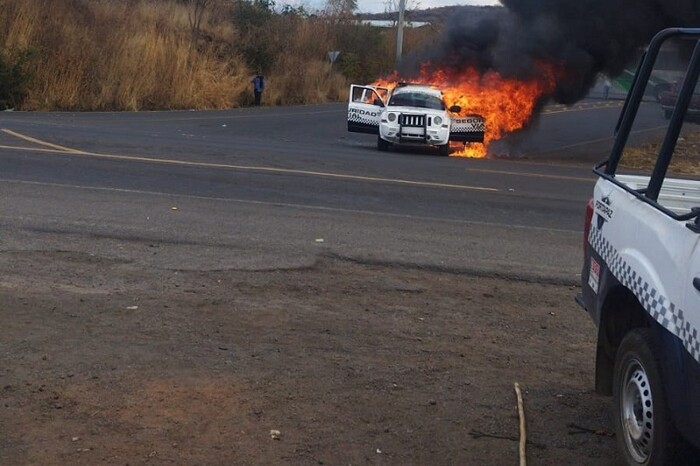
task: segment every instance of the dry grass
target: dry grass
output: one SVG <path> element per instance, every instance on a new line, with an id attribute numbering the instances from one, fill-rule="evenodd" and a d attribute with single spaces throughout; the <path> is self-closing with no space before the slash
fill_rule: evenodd
<path id="1" fill-rule="evenodd" d="M 203 40 L 192 48 L 187 6 L 170 0 L 135 0 L 131 1 L 79 0 L 0 0 L 0 46 L 11 54 L 31 48 L 38 52 L 33 67 L 34 78 L 29 88 L 29 96 L 23 108 L 33 110 L 114 110 L 230 108 L 249 104 L 252 99 L 250 78 L 253 73 L 235 51 L 237 43 L 242 37 L 225 14 L 206 15 L 202 25 Z M 324 53 L 329 49 L 327 28 L 311 22 L 303 22 L 287 32 L 289 52 L 282 55 L 268 74 L 268 84 L 264 99 L 267 104 L 312 103 L 340 100 L 347 91 L 347 81 L 338 74 L 329 75 Z"/>
<path id="2" fill-rule="evenodd" d="M 672 161 L 668 171 L 669 174 L 684 175 L 691 175 L 700 176 L 700 130 L 694 130 L 690 131 L 686 131 L 679 137 Z M 657 156 L 660 150 L 661 142 L 643 144 L 637 147 L 626 148 L 620 161 L 620 165 L 625 168 L 649 173 L 653 168 L 656 162 Z"/>

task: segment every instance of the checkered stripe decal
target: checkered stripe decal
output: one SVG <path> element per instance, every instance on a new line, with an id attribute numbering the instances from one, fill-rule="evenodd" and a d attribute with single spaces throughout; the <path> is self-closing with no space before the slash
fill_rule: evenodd
<path id="1" fill-rule="evenodd" d="M 378 120 L 374 119 L 375 120 L 371 119 L 364 118 L 355 112 L 349 112 L 348 117 L 348 121 L 374 126 L 379 126 L 379 124 Z"/>
<path id="2" fill-rule="evenodd" d="M 485 131 L 483 127 L 479 128 L 472 125 L 459 125 L 453 124 L 451 127 L 451 132 L 460 134 L 463 133 L 482 133 Z"/>
<path id="3" fill-rule="evenodd" d="M 485 130 L 485 124 L 483 118 L 479 117 L 468 117 L 466 118 L 452 118 L 451 131 L 453 133 L 463 134 L 464 133 L 483 133 Z"/>
<path id="4" fill-rule="evenodd" d="M 662 326 L 681 339 L 685 347 L 696 361 L 700 362 L 700 338 L 698 334 L 698 329 L 693 327 L 685 318 L 684 311 L 678 307 L 666 297 L 662 295 L 641 277 L 619 256 L 618 252 L 601 233 L 597 228 L 591 228 L 588 240 L 590 245 L 601 257 L 617 280 L 634 294 L 647 312 Z"/>
<path id="5" fill-rule="evenodd" d="M 452 135 L 453 134 L 461 134 L 478 133 L 482 133 L 485 131 L 480 129 L 472 128 L 456 128 L 455 130 L 454 126 L 451 130 Z"/>

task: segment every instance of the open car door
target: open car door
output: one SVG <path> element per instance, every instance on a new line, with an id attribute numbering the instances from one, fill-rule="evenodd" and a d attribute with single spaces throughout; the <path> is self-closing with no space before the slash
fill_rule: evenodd
<path id="1" fill-rule="evenodd" d="M 480 116 L 475 115 L 465 116 L 466 117 L 456 116 L 451 117 L 450 141 L 469 142 L 483 142 L 484 139 L 485 125 L 484 119 Z"/>
<path id="2" fill-rule="evenodd" d="M 388 98 L 389 94 L 389 88 L 386 87 L 374 86 L 373 87 L 378 94 L 381 99 L 384 103 L 385 106 L 387 103 Z"/>
<path id="3" fill-rule="evenodd" d="M 378 134 L 381 116 L 385 103 L 375 88 L 369 86 L 353 85 L 350 88 L 348 108 L 348 131 L 361 133 Z"/>

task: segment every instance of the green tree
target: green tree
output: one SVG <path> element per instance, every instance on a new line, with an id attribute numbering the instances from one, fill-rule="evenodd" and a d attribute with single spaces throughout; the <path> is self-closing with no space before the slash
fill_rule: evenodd
<path id="1" fill-rule="evenodd" d="M 362 75 L 362 65 L 361 60 L 358 54 L 354 52 L 347 52 L 341 54 L 338 61 L 337 66 L 340 72 L 353 82 L 365 82 L 364 78 Z"/>
<path id="2" fill-rule="evenodd" d="M 272 20 L 275 14 L 275 4 L 274 0 L 239 0 L 236 7 L 233 12 L 233 21 L 235 25 L 240 31 L 247 32 L 254 29 L 259 28 L 264 26 Z"/>
<path id="3" fill-rule="evenodd" d="M 334 29 L 336 36 L 335 40 L 337 49 L 342 51 L 340 69 L 350 79 L 361 82 L 371 82 L 378 77 L 392 69 L 393 61 L 385 59 L 389 53 L 387 33 L 384 29 L 365 25 L 359 25 L 348 23 L 339 23 Z"/>
<path id="4" fill-rule="evenodd" d="M 277 15 L 274 10 L 275 6 L 274 0 L 239 0 L 233 12 L 233 21 L 242 36 L 237 47 L 249 67 L 254 70 L 266 73 L 270 68 L 281 51 L 278 42 L 280 38 L 275 34 Z"/>

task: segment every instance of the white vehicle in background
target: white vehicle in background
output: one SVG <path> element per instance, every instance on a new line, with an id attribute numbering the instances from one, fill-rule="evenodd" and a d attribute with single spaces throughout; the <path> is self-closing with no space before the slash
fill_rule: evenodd
<path id="1" fill-rule="evenodd" d="M 384 152 L 394 145 L 411 144 L 437 146 L 440 155 L 449 156 L 449 141 L 470 142 L 483 142 L 485 126 L 483 117 L 476 115 L 460 116 L 461 109 L 458 105 L 447 108 L 441 91 L 432 86 L 400 83 L 390 92 L 385 88 L 369 86 L 351 85 L 350 89 L 348 109 L 348 131 L 377 135 L 377 149 Z"/>

